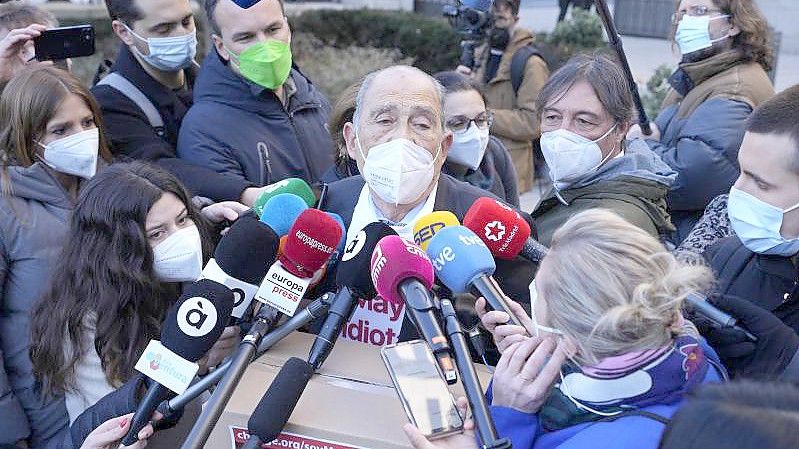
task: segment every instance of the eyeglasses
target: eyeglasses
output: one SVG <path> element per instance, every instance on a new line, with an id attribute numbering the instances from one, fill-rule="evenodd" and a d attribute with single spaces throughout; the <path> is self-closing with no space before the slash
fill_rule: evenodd
<path id="1" fill-rule="evenodd" d="M 484 130 L 489 128 L 493 122 L 493 113 L 487 111 L 474 118 L 470 118 L 461 115 L 453 117 L 446 121 L 447 128 L 453 132 L 457 133 L 465 131 L 470 127 L 472 123 L 480 129 Z"/>
<path id="2" fill-rule="evenodd" d="M 721 12 L 721 9 L 712 9 L 706 6 L 702 5 L 697 5 L 688 8 L 687 10 L 682 10 L 678 11 L 672 15 L 671 20 L 674 25 L 678 24 L 683 17 L 686 13 L 690 16 L 699 17 L 708 15 L 715 12 Z"/>

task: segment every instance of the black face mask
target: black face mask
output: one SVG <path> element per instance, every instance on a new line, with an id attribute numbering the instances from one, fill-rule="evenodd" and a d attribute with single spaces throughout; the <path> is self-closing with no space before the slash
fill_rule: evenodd
<path id="1" fill-rule="evenodd" d="M 508 28 L 502 28 L 492 27 L 489 33 L 488 40 L 490 48 L 501 50 L 506 49 L 510 41 L 510 33 Z"/>

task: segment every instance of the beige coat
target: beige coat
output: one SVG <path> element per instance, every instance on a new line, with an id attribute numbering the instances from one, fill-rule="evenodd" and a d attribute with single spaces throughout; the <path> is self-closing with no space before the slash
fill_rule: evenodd
<path id="1" fill-rule="evenodd" d="M 539 92 L 549 76 L 548 67 L 542 58 L 533 55 L 527 62 L 523 79 L 517 95 L 512 88 L 510 69 L 513 54 L 523 46 L 532 44 L 534 40 L 533 34 L 528 30 L 516 27 L 513 34 L 505 52 L 502 56 L 495 77 L 484 86 L 487 105 L 494 113 L 494 122 L 491 129 L 491 134 L 499 138 L 509 151 L 518 175 L 518 185 L 520 194 L 532 188 L 534 174 L 533 169 L 532 141 L 540 136 L 539 115 L 534 104 Z M 483 82 L 486 63 L 490 50 L 486 44 L 476 49 L 476 58 L 482 63 L 474 75 L 479 82 Z"/>

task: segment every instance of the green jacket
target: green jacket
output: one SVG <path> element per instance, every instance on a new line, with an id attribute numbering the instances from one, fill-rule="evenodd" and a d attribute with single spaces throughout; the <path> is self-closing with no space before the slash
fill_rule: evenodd
<path id="1" fill-rule="evenodd" d="M 550 245 L 554 232 L 572 216 L 589 209 L 602 208 L 614 212 L 633 224 L 656 236 L 674 231 L 666 205 L 666 196 L 676 174 L 639 140 L 627 142 L 627 148 L 623 156 L 609 161 L 593 173 L 578 181 L 572 186 L 560 191 L 552 190 L 531 214 L 534 219 L 539 241 L 546 246 Z"/>

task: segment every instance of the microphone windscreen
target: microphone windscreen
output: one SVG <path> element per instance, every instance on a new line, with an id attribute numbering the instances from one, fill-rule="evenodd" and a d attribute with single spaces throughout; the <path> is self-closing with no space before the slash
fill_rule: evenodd
<path id="1" fill-rule="evenodd" d="M 460 223 L 456 216 L 451 212 L 447 211 L 435 211 L 417 220 L 414 226 L 414 242 L 426 251 L 431 238 L 439 231 L 443 228 L 449 226 L 458 226 Z"/>
<path id="2" fill-rule="evenodd" d="M 313 366 L 309 363 L 296 357 L 291 357 L 283 366 L 254 410 L 248 422 L 248 430 L 259 437 L 264 442 L 273 441 L 283 430 L 314 371 Z"/>
<path id="3" fill-rule="evenodd" d="M 264 188 L 264 192 L 257 198 L 253 205 L 253 209 L 259 217 L 262 215 L 264 207 L 270 199 L 280 194 L 288 193 L 296 195 L 303 200 L 308 207 L 315 206 L 316 198 L 310 186 L 304 180 L 297 178 L 288 178 L 270 185 Z"/>
<path id="4" fill-rule="evenodd" d="M 398 291 L 399 284 L 408 279 L 416 279 L 422 283 L 426 289 L 430 289 L 434 281 L 434 270 L 430 260 L 422 249 L 414 243 L 397 236 L 388 236 L 380 240 L 372 255 L 371 262 L 371 276 L 377 292 L 383 299 L 399 304 L 404 302 Z"/>
<path id="5" fill-rule="evenodd" d="M 192 362 L 199 360 L 214 344 L 220 336 L 229 320 L 234 304 L 233 292 L 222 284 L 206 279 L 201 279 L 186 286 L 177 302 L 169 309 L 161 330 L 161 344 L 179 356 Z"/>
<path id="6" fill-rule="evenodd" d="M 390 226 L 382 222 L 373 222 L 364 227 L 353 239 L 346 244 L 336 275 L 336 284 L 340 287 L 347 287 L 357 298 L 372 300 L 377 294 L 370 275 L 372 253 L 381 239 L 388 236 L 396 236 L 397 234 Z"/>
<path id="7" fill-rule="evenodd" d="M 233 0 L 236 5 L 244 9 L 247 9 L 258 3 L 261 0 Z"/>
<path id="8" fill-rule="evenodd" d="M 282 193 L 273 197 L 266 203 L 260 216 L 260 220 L 272 228 L 279 237 L 287 234 L 299 215 L 308 208 L 307 204 L 299 197 L 291 193 Z"/>
<path id="9" fill-rule="evenodd" d="M 271 227 L 251 216 L 243 216 L 236 220 L 219 242 L 214 253 L 214 259 L 220 268 L 229 276 L 252 285 L 260 284 L 270 267 L 277 258 L 279 239 Z"/>
<path id="10" fill-rule="evenodd" d="M 530 227 L 521 214 L 509 206 L 491 198 L 484 197 L 477 199 L 464 218 L 463 224 L 481 238 L 494 256 L 501 259 L 510 260 L 518 255 L 531 233 Z"/>
<path id="11" fill-rule="evenodd" d="M 336 220 L 324 212 L 317 209 L 306 209 L 299 216 L 289 231 L 282 254 L 279 259 L 285 269 L 295 275 L 302 278 L 310 278 L 318 270 L 327 263 L 338 245 L 342 235 L 342 230 Z"/>
<path id="12" fill-rule="evenodd" d="M 437 278 L 445 285 L 455 293 L 468 293 L 470 284 L 480 274 L 493 275 L 496 268 L 494 259 L 490 251 L 482 240 L 469 229 L 463 226 L 451 226 L 441 230 L 431 239 L 427 249 L 427 253 L 432 262 Z"/>

